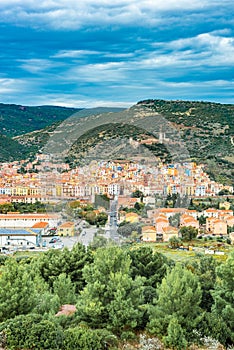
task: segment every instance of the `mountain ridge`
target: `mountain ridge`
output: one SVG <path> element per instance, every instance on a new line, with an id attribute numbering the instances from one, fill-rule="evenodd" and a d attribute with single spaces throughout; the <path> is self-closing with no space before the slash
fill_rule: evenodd
<path id="1" fill-rule="evenodd" d="M 234 128 L 234 105 L 200 101 L 166 100 L 149 99 L 140 101 L 128 110 L 140 107 L 143 113 L 147 111 L 155 112 L 160 115 L 173 126 L 174 129 L 179 131 L 182 139 L 185 143 L 191 157 L 191 159 L 199 163 L 205 163 L 207 172 L 216 180 L 223 183 L 233 184 L 234 172 L 233 146 Z M 96 145 L 119 135 L 129 138 L 134 135 L 134 139 L 143 138 L 144 132 L 140 130 L 141 136 L 136 130 L 120 123 L 120 125 L 109 125 L 108 130 L 101 126 L 96 131 L 95 137 L 95 130 L 90 130 L 86 135 L 82 135 L 81 140 L 78 140 L 72 148 L 70 161 L 76 160 L 80 157 L 84 156 L 86 150 L 91 149 Z M 48 125 L 43 129 L 22 135 L 18 135 L 13 139 L 23 146 L 27 146 L 32 148 L 32 153 L 36 152 L 43 147 L 53 133 L 60 124 L 60 120 L 55 123 Z M 168 160 L 165 149 L 159 145 L 147 146 L 156 155 Z M 88 110 L 84 110 L 84 115 L 89 114 Z M 98 137 L 99 133 L 103 137 Z M 96 119 L 101 117 L 97 115 Z M 150 137 L 149 133 L 146 137 Z"/>

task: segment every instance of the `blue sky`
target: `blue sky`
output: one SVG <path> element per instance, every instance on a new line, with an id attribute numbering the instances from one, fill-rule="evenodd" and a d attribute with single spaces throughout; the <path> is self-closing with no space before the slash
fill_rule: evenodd
<path id="1" fill-rule="evenodd" d="M 129 106 L 140 100 L 151 98 L 160 99 L 176 99 L 214 101 L 224 103 L 234 103 L 234 23 L 233 0 L 74 0 L 0 0 L 0 102 L 30 105 L 41 105 L 48 104 L 81 107 L 112 106 Z"/>

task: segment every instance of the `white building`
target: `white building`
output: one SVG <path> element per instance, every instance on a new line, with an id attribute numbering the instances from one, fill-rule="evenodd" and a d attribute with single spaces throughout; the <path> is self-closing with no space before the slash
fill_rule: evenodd
<path id="1" fill-rule="evenodd" d="M 30 228 L 37 223 L 42 222 L 47 222 L 49 225 L 49 227 L 55 227 L 59 224 L 60 220 L 60 216 L 57 214 L 25 214 L 9 213 L 7 214 L 0 214 L 0 228 Z"/>
<path id="2" fill-rule="evenodd" d="M 0 228 L 0 247 L 8 247 L 6 246 L 13 248 L 28 248 L 37 246 L 41 244 L 41 238 L 40 233 L 39 231 L 35 231 L 28 229 L 6 229 Z"/>

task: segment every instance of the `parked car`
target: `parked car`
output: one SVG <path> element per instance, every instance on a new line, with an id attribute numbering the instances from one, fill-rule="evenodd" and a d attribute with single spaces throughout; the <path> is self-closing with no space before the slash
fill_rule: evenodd
<path id="1" fill-rule="evenodd" d="M 58 237 L 54 237 L 50 239 L 52 240 L 49 241 L 49 244 L 53 244 L 58 242 L 62 242 L 60 238 Z"/>
<path id="2" fill-rule="evenodd" d="M 64 246 L 63 242 L 59 241 L 61 242 L 55 242 L 52 246 L 52 248 L 57 249 L 62 249 Z"/>

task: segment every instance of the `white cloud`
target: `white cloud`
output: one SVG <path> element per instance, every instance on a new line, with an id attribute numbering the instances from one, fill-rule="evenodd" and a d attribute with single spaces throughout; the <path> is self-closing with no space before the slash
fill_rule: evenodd
<path id="1" fill-rule="evenodd" d="M 162 66 L 167 65 L 171 65 L 183 64 L 184 66 L 189 65 L 192 67 L 205 65 L 208 66 L 225 66 L 234 64 L 234 38 L 225 36 L 217 35 L 214 33 L 203 33 L 191 38 L 181 39 L 169 42 L 157 43 L 154 44 L 155 49 L 155 57 L 150 58 L 143 63 L 147 64 L 151 64 L 153 65 L 158 63 Z"/>
<path id="2" fill-rule="evenodd" d="M 99 51 L 89 50 L 62 50 L 51 57 L 56 58 L 77 58 L 85 56 L 101 54 L 100 53 Z"/>
<path id="3" fill-rule="evenodd" d="M 55 62 L 45 59 L 21 59 L 17 61 L 23 63 L 19 66 L 24 70 L 27 71 L 33 74 L 37 74 L 43 72 L 47 70 L 51 70 L 52 68 L 57 67 L 63 65 L 62 63 Z"/>
<path id="4" fill-rule="evenodd" d="M 113 99 L 91 98 L 84 95 L 74 94 L 64 94 L 46 94 L 40 97 L 34 98 L 34 105 L 48 105 L 72 107 L 80 108 L 111 107 L 118 107 L 127 108 L 131 106 L 137 102 L 137 101 L 117 101 Z M 29 100 L 29 101 L 25 100 L 23 104 L 27 104 L 31 105 L 33 101 Z"/>
<path id="5" fill-rule="evenodd" d="M 28 87 L 28 82 L 22 79 L 6 78 L 0 78 L 0 93 L 2 94 L 6 94 L 18 92 L 22 92 L 24 90 Z"/>
<path id="6" fill-rule="evenodd" d="M 79 81 L 92 82 L 97 82 L 101 84 L 104 82 L 120 81 L 124 80 L 127 76 L 126 75 L 125 69 L 127 69 L 127 64 L 124 62 L 110 62 L 106 63 L 101 63 L 93 64 L 79 65 L 68 70 L 64 75 L 64 79 Z"/>
<path id="7" fill-rule="evenodd" d="M 85 26 L 106 25 L 125 25 L 134 24 L 140 26 L 150 26 L 162 22 L 162 13 L 167 12 L 193 10 L 205 10 L 209 8 L 220 6 L 224 7 L 233 5 L 231 0 L 216 1 L 204 0 L 156 0 L 117 0 L 113 1 L 105 0 L 43 0 L 39 1 L 35 0 L 1 0 L 0 5 L 0 17 L 1 21 L 23 25 L 28 24 L 35 27 L 45 26 L 57 29 L 76 29 Z"/>

